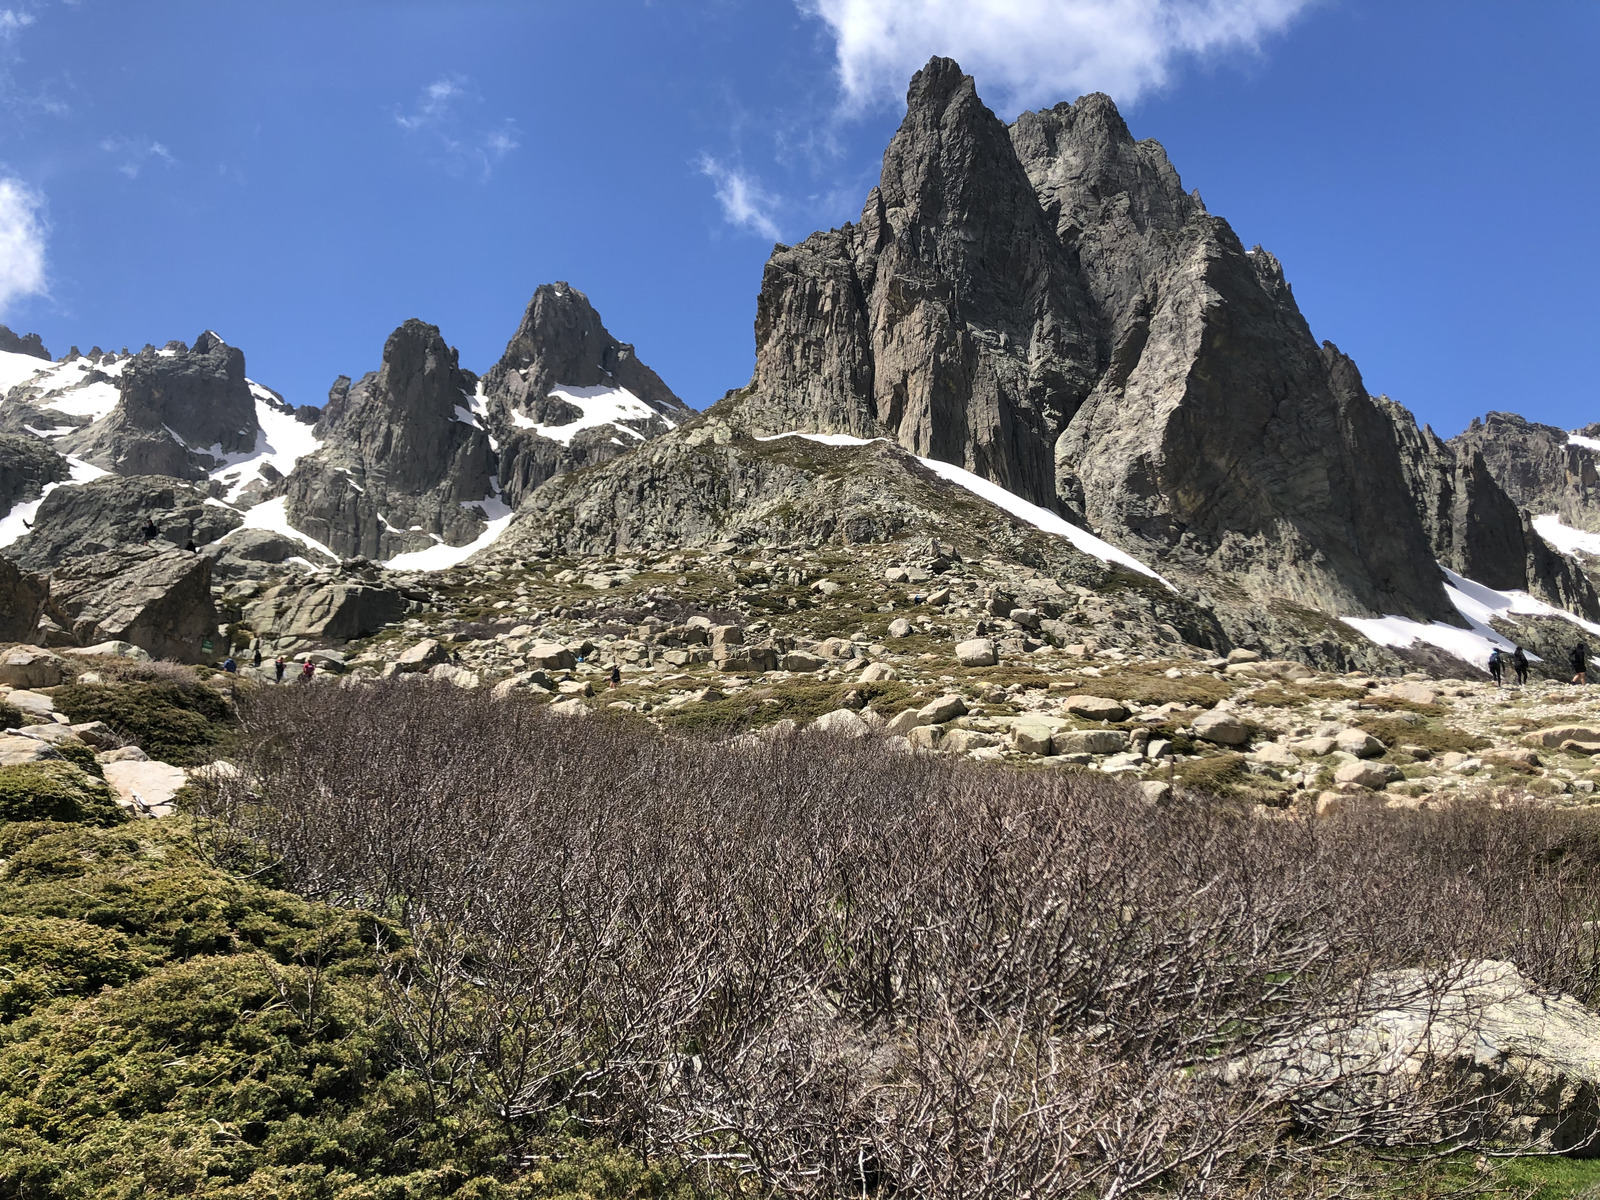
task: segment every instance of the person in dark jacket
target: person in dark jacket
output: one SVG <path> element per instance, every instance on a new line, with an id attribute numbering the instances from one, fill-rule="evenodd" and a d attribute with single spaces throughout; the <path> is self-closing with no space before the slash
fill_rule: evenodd
<path id="1" fill-rule="evenodd" d="M 276 659 L 274 665 L 276 678 L 275 682 L 279 684 L 283 683 L 287 665 L 286 659 L 283 655 L 279 655 Z"/>
<path id="2" fill-rule="evenodd" d="M 1502 685 L 1504 665 L 1504 661 L 1501 650 L 1497 647 L 1492 650 L 1488 660 L 1488 672 L 1498 688 Z"/>
<path id="3" fill-rule="evenodd" d="M 1528 659 L 1522 647 L 1516 646 L 1512 658 L 1512 662 L 1518 687 L 1526 685 L 1529 666 Z"/>
<path id="4" fill-rule="evenodd" d="M 614 663 L 610 672 L 608 685 L 610 689 L 615 689 L 619 687 L 621 683 L 621 676 L 620 665 Z"/>
<path id="5" fill-rule="evenodd" d="M 253 667 L 259 671 L 263 661 L 263 655 L 259 645 L 255 647 L 253 654 Z"/>
<path id="6" fill-rule="evenodd" d="M 230 656 L 223 661 L 222 668 L 225 672 L 232 674 L 237 673 L 237 664 L 234 658 Z"/>
<path id="7" fill-rule="evenodd" d="M 1587 650 L 1585 645 L 1581 642 L 1574 645 L 1570 655 L 1570 664 L 1574 672 L 1571 682 L 1575 684 L 1586 684 L 1587 656 Z"/>

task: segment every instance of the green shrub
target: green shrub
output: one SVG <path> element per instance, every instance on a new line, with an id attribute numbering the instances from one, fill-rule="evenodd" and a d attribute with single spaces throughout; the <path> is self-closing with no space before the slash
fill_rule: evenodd
<path id="1" fill-rule="evenodd" d="M 20 709 L 6 701 L 0 700 L 0 729 L 21 728 L 24 722 L 24 716 Z"/>
<path id="2" fill-rule="evenodd" d="M 117 824 L 128 818 L 117 805 L 107 784 L 70 761 L 23 764 L 0 768 L 0 820 L 12 822 L 55 821 L 107 825 Z"/>
<path id="3" fill-rule="evenodd" d="M 1406 744 L 1422 746 L 1436 754 L 1452 751 L 1469 752 L 1486 748 L 1493 743 L 1487 739 L 1450 728 L 1431 728 L 1423 723 L 1413 724 L 1399 717 L 1374 717 L 1362 721 L 1359 727 L 1391 748 Z"/>
<path id="4" fill-rule="evenodd" d="M 227 703 L 212 689 L 199 683 L 157 682 L 134 682 L 99 685 L 72 684 L 56 691 L 53 697 L 58 709 L 76 723 L 101 720 L 119 734 L 138 744 L 151 758 L 177 765 L 198 765 L 214 758 L 220 745 L 232 734 L 235 722 Z"/>
<path id="5" fill-rule="evenodd" d="M 0 915 L 0 1022 L 8 1022 L 27 1014 L 44 1001 L 67 995 L 90 995 L 105 987 L 122 985 L 139 973 L 139 964 L 122 935 L 75 920 Z"/>

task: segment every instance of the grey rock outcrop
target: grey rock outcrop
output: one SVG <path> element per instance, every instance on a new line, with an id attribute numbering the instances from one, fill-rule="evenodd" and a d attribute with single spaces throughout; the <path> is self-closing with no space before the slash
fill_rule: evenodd
<path id="1" fill-rule="evenodd" d="M 35 515 L 32 531 L 5 551 L 24 567 L 45 570 L 77 557 L 142 542 L 142 532 L 147 522 L 155 523 L 162 541 L 180 548 L 191 539 L 198 545 L 209 544 L 240 524 L 241 515 L 226 506 L 208 503 L 206 491 L 168 475 L 123 477 L 111 475 L 80 485 L 57 487 L 45 497 Z"/>
<path id="2" fill-rule="evenodd" d="M 73 560 L 51 571 L 47 607 L 50 617 L 82 647 L 116 640 L 131 643 L 153 656 L 185 662 L 203 662 L 207 656 L 202 644 L 216 632 L 216 616 L 210 589 L 210 562 L 205 557 L 184 551 L 141 546 L 122 548 Z"/>
<path id="3" fill-rule="evenodd" d="M 443 542 L 456 546 L 471 542 L 485 528 L 483 510 L 473 505 L 495 498 L 491 478 L 494 467 L 488 437 L 470 412 L 475 378 L 459 368 L 457 355 L 435 327 L 412 318 L 393 332 L 384 346 L 382 367 L 353 384 L 345 377 L 336 382 L 315 429 L 323 443 L 317 451 L 300 460 L 285 482 L 289 523 L 342 556 L 383 559 Z"/>
<path id="4" fill-rule="evenodd" d="M 911 81 L 907 112 L 859 223 L 775 251 L 764 276 L 756 324 L 757 368 L 741 407 L 756 434 L 800 429 L 889 437 L 916 454 L 958 463 L 1025 497 L 1089 523 L 1113 541 L 1173 565 L 1226 573 L 1257 598 L 1280 598 L 1339 613 L 1386 612 L 1453 621 L 1386 427 L 1346 358 L 1314 340 L 1272 255 L 1244 249 L 1228 225 L 1186 192 L 1158 144 L 1134 141 L 1110 100 L 1100 95 L 1023 116 L 1009 129 L 984 107 L 955 63 L 936 58 Z"/>
<path id="5" fill-rule="evenodd" d="M 67 480 L 70 473 L 66 460 L 41 440 L 30 435 L 0 434 L 0 516 L 7 515 L 15 504 L 38 498 L 48 484 Z"/>
<path id="6" fill-rule="evenodd" d="M 164 475 L 198 481 L 222 463 L 221 455 L 253 450 L 259 430 L 254 400 L 245 376 L 245 354 L 207 330 L 191 347 L 159 351 L 149 347 L 124 361 L 116 379 L 120 399 L 110 415 L 62 439 L 60 448 L 119 475 Z"/>
<path id="7" fill-rule="evenodd" d="M 0 557 L 0 641 L 27 641 L 32 639 L 48 594 L 48 582 L 45 575 L 24 571 L 8 558 Z"/>
<path id="8" fill-rule="evenodd" d="M 642 438 L 654 437 L 695 415 L 637 355 L 633 346 L 612 337 L 586 295 L 563 281 L 538 287 L 500 360 L 483 377 L 484 418 L 499 440 L 499 480 L 507 502 L 515 507 L 525 495 L 557 474 L 614 458 Z M 573 424 L 584 415 L 576 406 L 550 394 L 557 387 L 624 389 L 645 406 L 640 414 L 579 430 L 565 437 L 546 436 L 528 427 L 529 423 L 548 428 Z"/>
<path id="9" fill-rule="evenodd" d="M 1522 590 L 1592 619 L 1600 619 L 1600 596 L 1576 562 L 1552 549 L 1533 529 L 1529 514 L 1508 494 L 1489 467 L 1481 447 L 1458 438 L 1447 443 L 1426 426 L 1419 429 L 1411 413 L 1387 397 L 1375 397 L 1372 402 L 1388 420 L 1410 493 L 1438 562 L 1475 582 L 1500 590 Z"/>
<path id="10" fill-rule="evenodd" d="M 1600 453 L 1589 447 L 1570 441 L 1568 431 L 1531 421 L 1512 413 L 1492 412 L 1482 419 L 1474 418 L 1468 428 L 1448 443 L 1459 454 L 1480 453 L 1489 472 L 1516 503 L 1536 515 L 1555 513 L 1566 526 L 1600 532 Z M 1580 435 L 1600 439 L 1600 424 L 1581 429 Z"/>
<path id="11" fill-rule="evenodd" d="M 241 622 L 281 650 L 304 641 L 326 641 L 343 642 L 374 633 L 406 613 L 407 601 L 399 591 L 381 586 L 344 582 L 306 585 L 290 583 L 273 587 L 244 609 Z"/>
<path id="12" fill-rule="evenodd" d="M 35 332 L 20 336 L 4 325 L 0 325 L 0 351 L 27 355 L 48 361 L 53 358 L 43 344 L 40 335 Z"/>
<path id="13" fill-rule="evenodd" d="M 275 570 L 294 558 L 302 558 L 318 567 L 332 567 L 338 564 L 302 542 L 275 531 L 252 528 L 240 528 L 203 547 L 201 552 L 212 560 L 214 577 L 221 579 L 262 578 L 279 572 Z"/>

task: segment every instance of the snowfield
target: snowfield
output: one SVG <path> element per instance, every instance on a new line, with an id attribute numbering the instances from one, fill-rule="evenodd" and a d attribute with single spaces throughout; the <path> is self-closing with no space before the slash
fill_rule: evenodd
<path id="1" fill-rule="evenodd" d="M 580 387 L 556 384 L 548 394 L 581 409 L 582 417 L 563 425 L 540 425 L 527 415 L 513 411 L 510 418 L 518 428 L 531 429 L 539 435 L 569 446 L 575 435 L 582 430 L 626 420 L 647 420 L 661 415 L 625 388 L 604 386 Z M 624 425 L 617 424 L 618 429 L 641 442 L 645 436 Z M 661 417 L 671 427 L 670 418 Z"/>
<path id="2" fill-rule="evenodd" d="M 69 482 L 53 482 L 45 485 L 37 499 L 15 505 L 0 521 L 0 547 L 10 546 L 27 534 L 35 516 L 45 497 L 58 487 L 84 483 L 108 475 L 108 471 L 70 455 L 65 457 L 70 469 Z"/>
<path id="3" fill-rule="evenodd" d="M 286 512 L 286 497 L 278 497 L 243 510 L 243 522 L 240 528 L 264 530 L 280 534 L 322 553 L 333 562 L 339 562 L 341 558 L 325 545 L 294 528 L 288 522 Z"/>
<path id="4" fill-rule="evenodd" d="M 1564 524 L 1556 513 L 1533 517 L 1532 525 L 1541 538 L 1558 551 L 1569 555 L 1580 553 L 1600 555 L 1600 534 L 1573 528 Z"/>
<path id="5" fill-rule="evenodd" d="M 210 478 L 228 483 L 227 501 L 231 504 L 236 502 L 244 488 L 261 477 L 262 468 L 269 464 L 286 477 L 299 460 L 317 449 L 321 442 L 313 434 L 313 427 L 297 420 L 291 412 L 285 411 L 265 388 L 251 381 L 250 388 L 255 400 L 256 417 L 259 427 L 255 447 L 251 451 L 225 455 L 218 444 L 206 451 L 214 457 L 225 460 L 226 465 L 211 471 Z"/>
<path id="6" fill-rule="evenodd" d="M 1573 433 L 1569 433 L 1568 442 L 1569 445 L 1577 445 L 1592 450 L 1600 451 L 1600 439 L 1587 437 Z"/>
<path id="7" fill-rule="evenodd" d="M 1066 539 L 1078 550 L 1102 561 L 1122 566 L 1156 580 L 1175 592 L 1174 585 L 1138 559 L 1078 526 L 1071 524 L 1054 512 L 1021 499 L 995 483 L 947 462 L 920 457 L 916 460 L 937 475 L 1040 530 Z M 860 438 L 852 435 L 795 432 L 759 437 L 758 441 L 772 441 L 789 437 L 797 437 L 819 444 L 838 447 L 866 445 L 887 439 Z"/>
<path id="8" fill-rule="evenodd" d="M 1522 591 L 1495 591 L 1441 566 L 1449 599 L 1471 628 L 1464 629 L 1443 623 L 1425 623 L 1394 615 L 1377 618 L 1341 618 L 1343 622 L 1378 644 L 1392 648 L 1405 647 L 1421 641 L 1486 670 L 1490 652 L 1495 648 L 1510 651 L 1514 644 L 1493 630 L 1488 623 L 1492 617 L 1513 614 L 1561 618 L 1592 634 L 1600 635 L 1600 626 L 1537 599 Z M 1530 660 L 1537 661 L 1537 656 L 1529 654 Z"/>
<path id="9" fill-rule="evenodd" d="M 492 545 L 508 527 L 514 515 L 513 510 L 504 503 L 496 489 L 495 495 L 480 501 L 461 501 L 462 508 L 481 508 L 488 519 L 488 525 L 482 534 L 472 542 L 456 548 L 440 542 L 426 549 L 399 554 L 385 561 L 383 565 L 391 570 L 439 571 L 458 565 L 471 555 Z"/>

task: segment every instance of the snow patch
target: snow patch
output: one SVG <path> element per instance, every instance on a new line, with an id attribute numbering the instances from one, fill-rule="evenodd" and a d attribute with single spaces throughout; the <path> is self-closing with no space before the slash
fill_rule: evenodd
<path id="1" fill-rule="evenodd" d="M 312 426 L 298 420 L 265 389 L 253 384 L 251 390 L 255 400 L 256 416 L 259 427 L 254 448 L 250 451 L 228 454 L 222 453 L 220 445 L 214 445 L 208 452 L 225 464 L 211 471 L 210 478 L 228 483 L 227 500 L 235 503 L 250 483 L 261 478 L 262 467 L 269 464 L 286 477 L 300 459 L 315 451 L 320 445 Z"/>
<path id="2" fill-rule="evenodd" d="M 1440 566 L 1446 579 L 1446 595 L 1470 627 L 1465 629 L 1439 622 L 1425 623 L 1394 615 L 1377 618 L 1340 618 L 1376 644 L 1398 649 L 1421 641 L 1485 670 L 1491 650 L 1498 648 L 1509 652 L 1515 644 L 1498 633 L 1488 624 L 1493 617 L 1515 615 L 1554 617 L 1564 619 L 1592 634 L 1600 635 L 1600 626 L 1548 604 L 1520 590 L 1496 591 Z M 1539 661 L 1536 655 L 1528 654 L 1531 661 Z"/>
<path id="3" fill-rule="evenodd" d="M 55 364 L 47 360 L 19 353 L 0 351 L 0 396 L 19 384 L 27 382 Z"/>
<path id="4" fill-rule="evenodd" d="M 288 521 L 286 511 L 287 497 L 278 498 L 255 505 L 244 511 L 242 529 L 259 529 L 280 534 L 320 552 L 334 562 L 340 561 L 340 557 L 325 545 L 294 528 Z"/>
<path id="5" fill-rule="evenodd" d="M 1066 539 L 1079 551 L 1107 563 L 1114 563 L 1158 581 L 1176 593 L 1174 585 L 1138 559 L 1078 526 L 1071 524 L 1052 511 L 1026 501 L 987 479 L 949 463 L 930 458 L 917 458 L 919 462 L 934 473 L 1040 530 Z M 861 446 L 888 439 L 861 438 L 852 435 L 793 432 L 757 438 L 764 442 L 789 437 L 799 437 L 819 444 L 838 447 Z"/>
<path id="6" fill-rule="evenodd" d="M 53 482 L 44 486 L 39 497 L 34 500 L 15 505 L 0 521 L 0 547 L 9 546 L 26 535 L 44 498 L 58 487 L 82 484 L 107 475 L 109 472 L 69 454 L 66 458 L 70 473 L 68 482 Z"/>
<path id="7" fill-rule="evenodd" d="M 604 386 L 580 387 L 556 384 L 548 395 L 577 407 L 583 414 L 576 420 L 562 425 L 542 425 L 522 413 L 512 411 L 511 419 L 518 428 L 532 429 L 539 435 L 569 446 L 575 435 L 582 430 L 608 424 L 616 424 L 618 429 L 638 440 L 644 440 L 644 435 L 618 422 L 626 420 L 648 420 L 661 415 L 625 388 Z M 674 424 L 663 417 L 670 427 Z"/>
<path id="8" fill-rule="evenodd" d="M 1600 555 L 1600 534 L 1573 528 L 1564 524 L 1556 513 L 1533 517 L 1532 523 L 1535 530 L 1543 540 L 1560 552 L 1567 554 L 1583 553 L 1593 555 Z"/>
<path id="9" fill-rule="evenodd" d="M 1567 444 L 1571 445 L 1575 445 L 1592 450 L 1600 451 L 1600 439 L 1582 436 L 1574 433 L 1569 435 Z"/>

